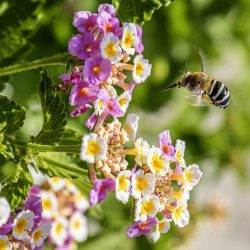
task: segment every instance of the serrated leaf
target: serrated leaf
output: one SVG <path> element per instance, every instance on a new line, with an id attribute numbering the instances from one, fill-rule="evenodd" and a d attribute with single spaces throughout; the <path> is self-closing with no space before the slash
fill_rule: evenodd
<path id="1" fill-rule="evenodd" d="M 173 0 L 114 0 L 112 1 L 116 9 L 116 14 L 121 22 L 133 22 L 142 25 L 145 21 L 149 21 L 152 17 L 153 13 L 160 8 L 164 6 L 168 6 Z"/>
<path id="2" fill-rule="evenodd" d="M 0 96 L 0 133 L 12 134 L 16 132 L 23 124 L 25 117 L 25 109 L 17 104 L 15 101 L 11 100 L 4 96 Z"/>
<path id="3" fill-rule="evenodd" d="M 16 163 L 20 162 L 20 158 L 17 151 L 16 150 L 13 140 L 10 138 L 3 135 L 5 134 L 0 134 L 0 155 L 2 155 L 5 159 L 13 162 Z"/>
<path id="4" fill-rule="evenodd" d="M 2 183 L 2 188 L 1 195 L 5 197 L 9 202 L 12 208 L 18 208 L 28 194 L 30 188 L 33 183 L 33 180 L 31 176 L 26 167 L 27 166 L 21 166 L 19 165 L 16 170 L 15 174 Z"/>
<path id="5" fill-rule="evenodd" d="M 77 131 L 70 128 L 66 128 L 64 131 L 63 136 L 61 142 L 61 144 L 66 145 L 70 145 L 81 144 L 82 140 L 82 135 L 78 132 Z"/>
<path id="6" fill-rule="evenodd" d="M 9 1 L 8 8 L 3 13 L 0 17 L 0 28 L 1 26 L 0 35 L 0 60 L 7 58 L 11 56 L 18 51 L 24 47 L 27 43 L 28 39 L 38 25 L 40 21 L 41 17 L 39 9 L 43 4 L 43 0 L 32 1 L 30 0 L 13 0 Z"/>
<path id="7" fill-rule="evenodd" d="M 40 97 L 43 113 L 43 125 L 42 129 L 36 137 L 32 138 L 32 142 L 43 144 L 52 144 L 59 143 L 63 135 L 64 129 L 66 122 L 67 113 L 66 111 L 64 102 L 62 102 L 59 91 L 58 93 L 53 86 L 52 80 L 46 68 L 41 73 L 41 79 L 38 92 Z"/>

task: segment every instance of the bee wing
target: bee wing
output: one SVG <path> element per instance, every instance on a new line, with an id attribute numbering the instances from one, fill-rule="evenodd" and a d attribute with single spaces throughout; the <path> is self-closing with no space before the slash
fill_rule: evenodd
<path id="1" fill-rule="evenodd" d="M 213 102 L 209 96 L 205 93 L 202 93 L 198 95 L 193 93 L 189 93 L 189 95 L 184 96 L 189 99 L 190 101 L 191 99 L 192 104 L 190 105 L 195 106 L 208 106 L 209 104 L 213 104 Z"/>
<path id="2" fill-rule="evenodd" d="M 208 73 L 209 69 L 209 65 L 207 57 L 203 50 L 200 48 L 199 47 L 199 51 L 198 49 L 200 59 L 201 67 L 202 72 Z"/>

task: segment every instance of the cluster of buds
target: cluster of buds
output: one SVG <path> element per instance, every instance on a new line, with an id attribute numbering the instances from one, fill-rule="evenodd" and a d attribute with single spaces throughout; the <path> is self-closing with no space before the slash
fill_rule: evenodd
<path id="1" fill-rule="evenodd" d="M 44 242 L 48 235 L 51 228 L 50 223 L 46 221 L 42 215 L 42 206 L 40 197 L 33 195 L 29 195 L 26 199 L 24 203 L 23 208 L 18 209 L 17 208 L 15 212 L 11 213 L 11 209 L 9 203 L 4 197 L 0 197 L 0 249 L 3 250 L 19 249 L 28 250 L 39 250 L 43 248 Z"/>
<path id="2" fill-rule="evenodd" d="M 88 201 L 76 187 L 73 183 L 68 180 L 57 177 L 50 178 L 46 177 L 42 185 L 38 186 L 33 186 L 30 192 L 37 194 L 41 197 L 43 212 L 43 217 L 51 223 L 51 228 L 48 239 L 49 239 L 49 245 L 53 246 L 55 250 L 70 249 L 77 249 L 76 244 L 85 241 L 88 235 L 87 220 L 84 213 L 87 209 L 89 205 Z"/>
<path id="3" fill-rule="evenodd" d="M 142 31 L 141 27 L 133 23 L 125 23 L 121 26 L 119 21 L 115 14 L 115 9 L 113 5 L 103 4 L 98 7 L 98 13 L 91 13 L 88 11 L 80 11 L 75 13 L 73 20 L 73 24 L 80 33 L 72 37 L 68 43 L 68 49 L 70 54 L 74 56 L 79 60 L 79 64 L 74 67 L 72 71 L 61 75 L 59 78 L 66 84 L 72 84 L 71 93 L 69 99 L 70 105 L 75 107 L 70 116 L 77 116 L 89 110 L 93 109 L 92 113 L 85 124 L 91 131 L 95 125 L 98 127 L 111 116 L 114 117 L 120 117 L 124 116 L 130 101 L 135 85 L 144 82 L 151 73 L 151 66 L 146 58 L 144 60 L 142 53 L 144 49 L 142 42 Z"/>
<path id="4" fill-rule="evenodd" d="M 150 146 L 146 140 L 142 138 L 136 138 L 139 117 L 134 114 L 130 114 L 127 118 L 124 128 L 116 118 L 112 122 L 104 126 L 101 126 L 98 132 L 89 134 L 84 136 L 81 149 L 81 159 L 85 161 L 89 164 L 90 176 L 93 182 L 94 186 L 90 193 L 90 205 L 93 206 L 101 201 L 105 199 L 108 191 L 115 191 L 117 199 L 126 205 L 131 196 L 134 202 L 134 218 L 135 224 L 130 226 L 127 233 L 129 237 L 134 237 L 147 234 L 155 242 L 159 238 L 161 233 L 165 233 L 169 230 L 171 222 L 180 227 L 187 225 L 189 221 L 189 213 L 187 209 L 187 203 L 190 197 L 189 193 L 199 181 L 202 175 L 197 164 L 186 166 L 184 158 L 185 142 L 178 139 L 174 147 L 168 129 L 159 134 L 159 146 Z M 134 155 L 134 163 L 131 167 L 126 160 L 127 155 Z M 96 171 L 101 171 L 105 178 L 103 179 L 97 179 L 95 175 Z M 134 146 L 128 149 L 126 142 L 130 142 Z"/>

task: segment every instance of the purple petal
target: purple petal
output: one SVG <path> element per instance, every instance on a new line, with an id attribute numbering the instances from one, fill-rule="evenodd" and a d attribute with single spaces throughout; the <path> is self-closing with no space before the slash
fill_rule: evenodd
<path id="1" fill-rule="evenodd" d="M 35 228 L 42 219 L 42 207 L 41 198 L 37 196 L 28 196 L 26 200 L 24 205 L 26 210 L 29 210 L 33 212 L 35 216 L 34 217 L 34 224 L 33 228 Z"/>
<path id="2" fill-rule="evenodd" d="M 88 104 L 86 104 L 86 105 L 75 108 L 70 114 L 70 116 L 75 117 L 80 115 L 80 114 L 84 113 L 91 108 L 92 108 L 92 106 Z"/>
<path id="3" fill-rule="evenodd" d="M 138 53 L 142 53 L 144 51 L 144 47 L 142 43 L 142 30 L 141 26 L 137 25 L 136 24 L 137 35 L 139 39 L 139 42 L 137 47 L 136 50 Z"/>
<path id="4" fill-rule="evenodd" d="M 0 230 L 0 235 L 7 235 L 12 229 L 12 225 L 11 218 L 9 218 L 8 222 L 1 227 Z"/>
<path id="5" fill-rule="evenodd" d="M 93 31 L 97 26 L 97 22 L 96 24 L 97 18 L 97 14 L 93 14 L 88 11 L 79 11 L 74 14 L 73 23 L 73 24 L 78 30 L 78 31 L 82 33 L 89 32 Z"/>
<path id="6" fill-rule="evenodd" d="M 98 7 L 98 12 L 100 12 L 104 11 L 108 13 L 113 17 L 115 17 L 116 13 L 114 6 L 110 4 L 100 4 L 99 9 Z"/>
<path id="7" fill-rule="evenodd" d="M 97 121 L 98 117 L 94 112 L 88 119 L 85 124 L 86 127 L 90 130 L 92 130 Z"/>

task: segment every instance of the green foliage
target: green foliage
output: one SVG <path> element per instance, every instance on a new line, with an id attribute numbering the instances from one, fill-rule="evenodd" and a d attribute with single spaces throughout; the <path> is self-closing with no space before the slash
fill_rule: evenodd
<path id="1" fill-rule="evenodd" d="M 1 155 L 7 160 L 11 161 L 15 163 L 18 163 L 20 160 L 20 158 L 17 151 L 16 150 L 13 140 L 9 137 L 5 136 L 4 134 L 0 134 L 0 155 Z"/>
<path id="2" fill-rule="evenodd" d="M 163 6 L 167 6 L 173 1 L 169 0 L 112 0 L 113 3 L 116 8 L 116 12 L 118 17 L 121 22 L 134 22 L 138 24 L 142 24 L 146 21 L 148 21 L 151 19 L 154 12 Z"/>
<path id="3" fill-rule="evenodd" d="M 8 98 L 4 96 L 0 96 L 0 133 L 12 134 L 16 132 L 23 124 L 23 122 L 25 118 L 25 112 L 24 108 L 20 106 L 14 101 L 9 100 Z"/>
<path id="4" fill-rule="evenodd" d="M 32 178 L 27 169 L 25 165 L 18 165 L 16 171 L 14 175 L 9 177 L 9 178 L 2 183 L 2 188 L 1 195 L 5 197 L 10 203 L 13 209 L 14 208 L 18 208 L 28 194 L 30 187 L 31 186 L 33 182 Z"/>
<path id="5" fill-rule="evenodd" d="M 54 144 L 60 142 L 66 123 L 66 118 L 67 114 L 65 110 L 65 103 L 61 100 L 60 93 L 53 87 L 52 79 L 49 75 L 47 69 L 43 69 L 41 73 L 41 79 L 38 91 L 41 101 L 43 113 L 43 125 L 42 129 L 36 137 L 32 138 L 33 142 L 44 144 Z"/>
<path id="6" fill-rule="evenodd" d="M 42 5 L 44 1 L 42 0 L 30 1 L 32 0 L 21 0 L 23 1 L 15 0 L 10 1 L 5 1 L 1 4 L 6 3 L 7 8 L 0 17 L 0 28 L 1 26 L 0 35 L 0 61 L 4 59 L 8 58 L 12 56 L 26 45 L 29 37 L 34 31 L 38 26 L 41 16 L 38 10 Z"/>

